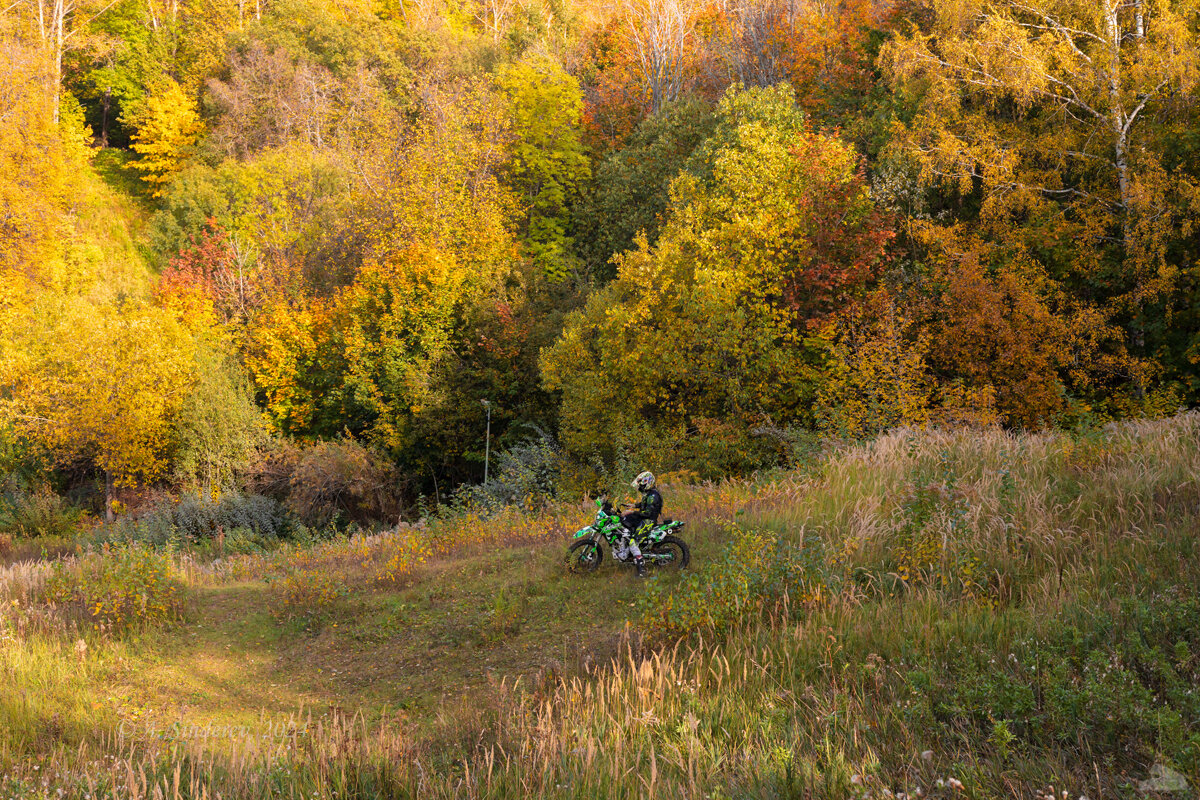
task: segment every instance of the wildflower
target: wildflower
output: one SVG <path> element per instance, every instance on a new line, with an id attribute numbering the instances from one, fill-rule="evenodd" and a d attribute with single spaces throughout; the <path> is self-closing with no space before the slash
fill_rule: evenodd
<path id="1" fill-rule="evenodd" d="M 962 790 L 964 788 L 964 784 L 960 781 L 952 777 L 948 779 L 948 784 L 950 788 L 956 791 Z"/>

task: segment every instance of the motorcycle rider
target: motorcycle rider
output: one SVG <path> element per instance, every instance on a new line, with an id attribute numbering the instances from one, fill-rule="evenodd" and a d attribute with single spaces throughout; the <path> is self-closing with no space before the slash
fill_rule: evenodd
<path id="1" fill-rule="evenodd" d="M 635 478 L 630 485 L 641 493 L 641 498 L 628 514 L 622 515 L 622 523 L 624 530 L 620 545 L 633 555 L 639 579 L 647 576 L 644 558 L 633 534 L 643 527 L 649 528 L 656 522 L 662 510 L 663 497 L 655 487 L 655 477 L 650 471 L 644 471 Z"/>

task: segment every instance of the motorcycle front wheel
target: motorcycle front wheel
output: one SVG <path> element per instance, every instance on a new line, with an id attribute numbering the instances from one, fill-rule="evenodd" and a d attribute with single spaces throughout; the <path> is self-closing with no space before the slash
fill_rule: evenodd
<path id="1" fill-rule="evenodd" d="M 593 572 L 598 569 L 603 559 L 603 551 L 600 545 L 593 539 L 583 539 L 572 544 L 568 549 L 565 560 L 568 571 L 575 574 L 584 574 Z"/>
<path id="2" fill-rule="evenodd" d="M 650 561 L 659 567 L 673 569 L 683 569 L 687 567 L 690 560 L 690 551 L 688 545 L 682 540 L 673 536 L 666 536 L 649 550 Z"/>

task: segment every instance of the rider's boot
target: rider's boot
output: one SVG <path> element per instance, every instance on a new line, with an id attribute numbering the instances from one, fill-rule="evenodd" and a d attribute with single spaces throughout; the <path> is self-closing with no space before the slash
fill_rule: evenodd
<path id="1" fill-rule="evenodd" d="M 647 578 L 647 572 L 644 557 L 639 555 L 635 560 L 636 569 L 638 578 Z"/>

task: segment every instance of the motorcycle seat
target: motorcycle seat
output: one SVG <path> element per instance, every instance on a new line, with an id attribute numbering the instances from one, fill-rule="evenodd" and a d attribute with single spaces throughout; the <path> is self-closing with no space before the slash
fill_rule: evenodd
<path id="1" fill-rule="evenodd" d="M 662 525 L 663 524 L 671 524 L 674 520 L 670 518 L 664 518 Z"/>

